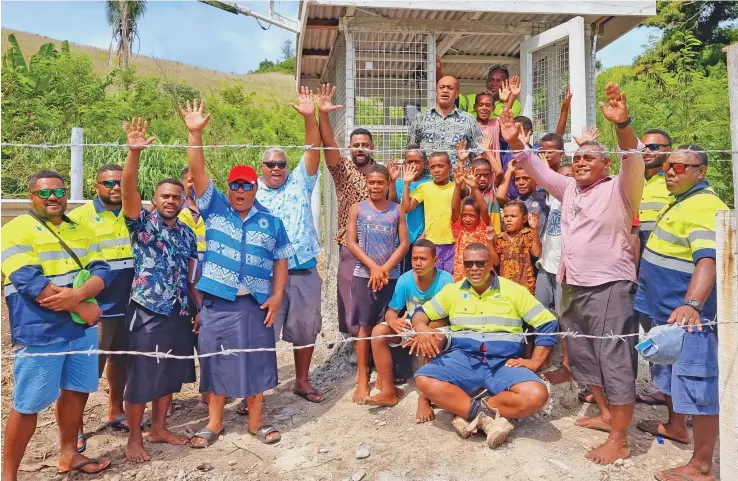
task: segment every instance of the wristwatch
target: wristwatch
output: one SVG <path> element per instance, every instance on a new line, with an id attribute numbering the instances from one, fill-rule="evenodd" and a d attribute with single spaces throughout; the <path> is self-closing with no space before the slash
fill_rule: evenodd
<path id="1" fill-rule="evenodd" d="M 623 129 L 631 125 L 632 120 L 631 117 L 627 117 L 626 121 L 616 124 L 617 129 Z"/>
<path id="2" fill-rule="evenodd" d="M 696 311 L 701 312 L 702 306 L 700 302 L 694 299 L 689 299 L 685 300 L 684 305 L 691 307 L 696 310 Z"/>

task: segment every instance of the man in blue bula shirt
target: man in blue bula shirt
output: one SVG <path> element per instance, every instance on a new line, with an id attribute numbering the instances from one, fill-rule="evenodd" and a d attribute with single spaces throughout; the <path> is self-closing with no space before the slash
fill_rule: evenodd
<path id="1" fill-rule="evenodd" d="M 210 114 L 204 115 L 204 102 L 195 100 L 192 105 L 180 109 L 189 133 L 188 143 L 191 147 L 187 154 L 197 205 L 205 222 L 207 244 L 201 276 L 196 286 L 203 298 L 199 320 L 199 352 L 203 354 L 229 349 L 275 348 L 275 334 L 273 325 L 283 298 L 288 275 L 288 260 L 296 256 L 282 222 L 255 199 L 257 188 L 257 173 L 251 166 L 237 165 L 229 172 L 227 196 L 217 190 L 205 170 L 202 133 L 210 118 Z M 269 444 L 278 442 L 281 437 L 278 430 L 262 419 L 263 392 L 277 386 L 277 364 L 275 351 L 258 351 L 229 356 L 216 356 L 201 359 L 200 391 L 210 393 L 208 425 L 199 431 L 192 440 L 192 447 L 202 448 L 212 444 L 223 431 L 222 416 L 226 396 L 246 398 L 249 415 L 248 431 L 263 442 Z"/>

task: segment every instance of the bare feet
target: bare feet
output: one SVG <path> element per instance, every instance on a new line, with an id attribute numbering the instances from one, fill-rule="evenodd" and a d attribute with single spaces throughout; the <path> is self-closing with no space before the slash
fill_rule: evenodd
<path id="1" fill-rule="evenodd" d="M 599 431 L 606 432 L 611 432 L 611 418 L 606 419 L 601 416 L 594 416 L 592 417 L 583 417 L 576 420 L 576 423 L 578 426 Z"/>
<path id="2" fill-rule="evenodd" d="M 542 375 L 543 379 L 553 384 L 560 384 L 568 382 L 573 381 L 573 377 L 569 369 L 562 365 L 560 368 L 554 370 L 543 372 Z"/>
<path id="3" fill-rule="evenodd" d="M 110 467 L 111 461 L 107 459 L 100 459 L 95 462 L 89 458 L 75 452 L 75 455 L 68 459 L 60 458 L 58 466 L 58 472 L 62 474 L 77 470 L 84 473 L 91 474 L 98 473 Z M 4 475 L 2 479 L 6 479 Z"/>
<path id="4" fill-rule="evenodd" d="M 395 406 L 404 395 L 404 391 L 398 387 L 391 390 L 387 389 L 380 392 L 374 396 L 363 398 L 363 404 L 381 406 Z"/>
<path id="5" fill-rule="evenodd" d="M 155 443 L 163 443 L 175 445 L 180 445 L 189 444 L 190 440 L 188 437 L 175 434 L 170 431 L 166 429 L 161 432 L 157 430 L 152 430 L 146 438 L 148 442 Z"/>
<path id="6" fill-rule="evenodd" d="M 585 456 L 589 460 L 596 464 L 605 465 L 614 463 L 618 459 L 625 459 L 629 457 L 630 451 L 626 441 L 622 442 L 613 441 L 609 439 L 600 446 L 589 451 Z"/>
<path id="7" fill-rule="evenodd" d="M 417 424 L 428 422 L 435 419 L 434 411 L 428 398 L 421 394 L 418 399 L 418 404 L 416 414 L 416 422 Z"/>
<path id="8" fill-rule="evenodd" d="M 369 396 L 370 392 L 369 389 L 368 382 L 360 382 L 357 386 L 354 393 L 353 398 L 353 402 L 359 404 L 363 404 L 365 399 Z"/>
<path id="9" fill-rule="evenodd" d="M 684 444 L 688 444 L 690 441 L 689 431 L 685 429 L 680 429 L 668 424 L 663 424 L 656 421 L 642 421 L 637 424 L 638 429 L 651 434 L 654 436 L 659 436 Z"/>
<path id="10" fill-rule="evenodd" d="M 151 457 L 144 447 L 142 442 L 137 440 L 132 440 L 129 438 L 126 449 L 126 457 L 130 462 L 137 463 L 142 463 L 150 461 Z"/>
<path id="11" fill-rule="evenodd" d="M 656 475 L 656 479 L 663 481 L 682 481 L 685 479 L 689 479 L 695 481 L 715 481 L 715 474 L 711 466 L 708 471 L 705 472 L 689 464 L 679 467 L 659 472 Z"/>

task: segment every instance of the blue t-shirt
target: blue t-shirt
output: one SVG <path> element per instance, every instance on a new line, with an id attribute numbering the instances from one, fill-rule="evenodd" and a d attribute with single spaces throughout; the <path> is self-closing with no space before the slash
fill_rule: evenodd
<path id="1" fill-rule="evenodd" d="M 425 229 L 425 220 L 423 203 L 420 203 L 413 211 L 406 214 L 406 220 L 409 237 L 409 241 L 411 245 L 422 235 Z M 431 180 L 430 176 L 425 176 L 418 180 L 411 182 L 409 189 L 411 194 L 420 185 Z M 402 196 L 404 185 L 404 181 L 401 179 L 397 179 L 395 185 L 397 195 L 398 203 L 402 203 Z"/>
<path id="2" fill-rule="evenodd" d="M 421 291 L 416 284 L 413 270 L 409 271 L 401 275 L 396 284 L 394 292 L 389 304 L 390 308 L 398 312 L 404 309 L 409 313 L 408 319 L 417 309 L 437 295 L 445 285 L 454 283 L 453 276 L 449 273 L 440 269 L 436 269 L 436 277 L 426 291 Z"/>

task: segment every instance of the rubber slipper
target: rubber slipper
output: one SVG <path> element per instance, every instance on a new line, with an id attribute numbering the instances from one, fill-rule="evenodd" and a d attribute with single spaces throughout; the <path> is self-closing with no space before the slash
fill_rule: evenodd
<path id="1" fill-rule="evenodd" d="M 264 425 L 255 432 L 248 431 L 251 435 L 257 437 L 262 443 L 267 444 L 275 444 L 281 440 L 281 435 L 275 427 L 271 425 Z M 267 436 L 272 433 L 276 433 L 280 435 L 276 438 L 268 439 Z"/>
<path id="2" fill-rule="evenodd" d="M 666 439 L 668 439 L 681 444 L 689 444 L 690 441 L 681 440 L 659 432 L 658 429 L 659 422 L 655 421 L 642 421 L 637 423 L 637 428 L 642 431 L 650 434 L 656 437 L 660 437 Z M 681 476 L 681 474 L 672 474 L 675 476 Z"/>
<path id="3" fill-rule="evenodd" d="M 84 433 L 82 434 L 78 434 L 77 437 L 78 443 L 77 452 L 81 454 L 85 452 L 87 448 L 87 439 L 92 435 L 88 433 Z M 79 446 L 79 440 L 82 440 L 83 442 L 82 446 Z"/>
<path id="4" fill-rule="evenodd" d="M 102 463 L 98 460 L 89 459 L 89 460 L 81 462 L 72 468 L 68 470 L 64 471 L 58 471 L 56 475 L 63 475 L 75 471 L 84 474 L 96 474 L 101 472 L 105 470 L 110 467 L 111 461 L 106 459 Z M 94 464 L 101 464 L 102 467 L 94 471 L 86 471 L 82 469 L 86 466 L 92 465 Z"/>
<path id="5" fill-rule="evenodd" d="M 595 404 L 597 402 L 596 401 L 593 394 L 589 393 L 580 393 L 578 396 L 579 401 L 583 403 Z"/>
<path id="6" fill-rule="evenodd" d="M 654 393 L 648 393 L 650 394 L 638 395 L 636 401 L 641 404 L 658 406 L 659 405 L 665 405 L 665 400 L 657 398 Z"/>
<path id="7" fill-rule="evenodd" d="M 675 478 L 685 481 L 694 481 L 694 478 L 689 477 L 689 476 L 674 472 L 671 469 L 663 472 L 666 476 L 662 476 L 661 473 L 656 473 L 654 476 L 655 479 L 659 481 L 671 481 Z"/>
<path id="8" fill-rule="evenodd" d="M 293 391 L 294 394 L 305 399 L 306 400 L 313 403 L 321 403 L 324 399 L 324 395 L 316 389 L 311 390 L 313 391 L 308 392 L 304 392 L 296 390 Z M 310 396 L 314 396 L 311 400 Z"/>
<path id="9" fill-rule="evenodd" d="M 121 431 L 130 432 L 130 427 L 122 422 L 126 421 L 126 416 L 122 416 L 114 421 L 108 421 L 104 422 L 104 425 L 116 431 Z M 143 422 L 142 425 L 143 428 Z"/>
<path id="10" fill-rule="evenodd" d="M 217 433 L 207 427 L 203 427 L 191 438 L 191 442 L 190 446 L 196 449 L 202 449 L 212 445 L 224 432 L 224 429 L 222 429 Z M 200 438 L 206 440 L 206 443 L 202 444 L 197 444 L 191 443 L 196 438 Z"/>
<path id="11" fill-rule="evenodd" d="M 248 416 L 249 412 L 247 404 L 245 399 L 244 399 L 237 405 L 236 410 L 237 414 L 244 416 Z"/>

